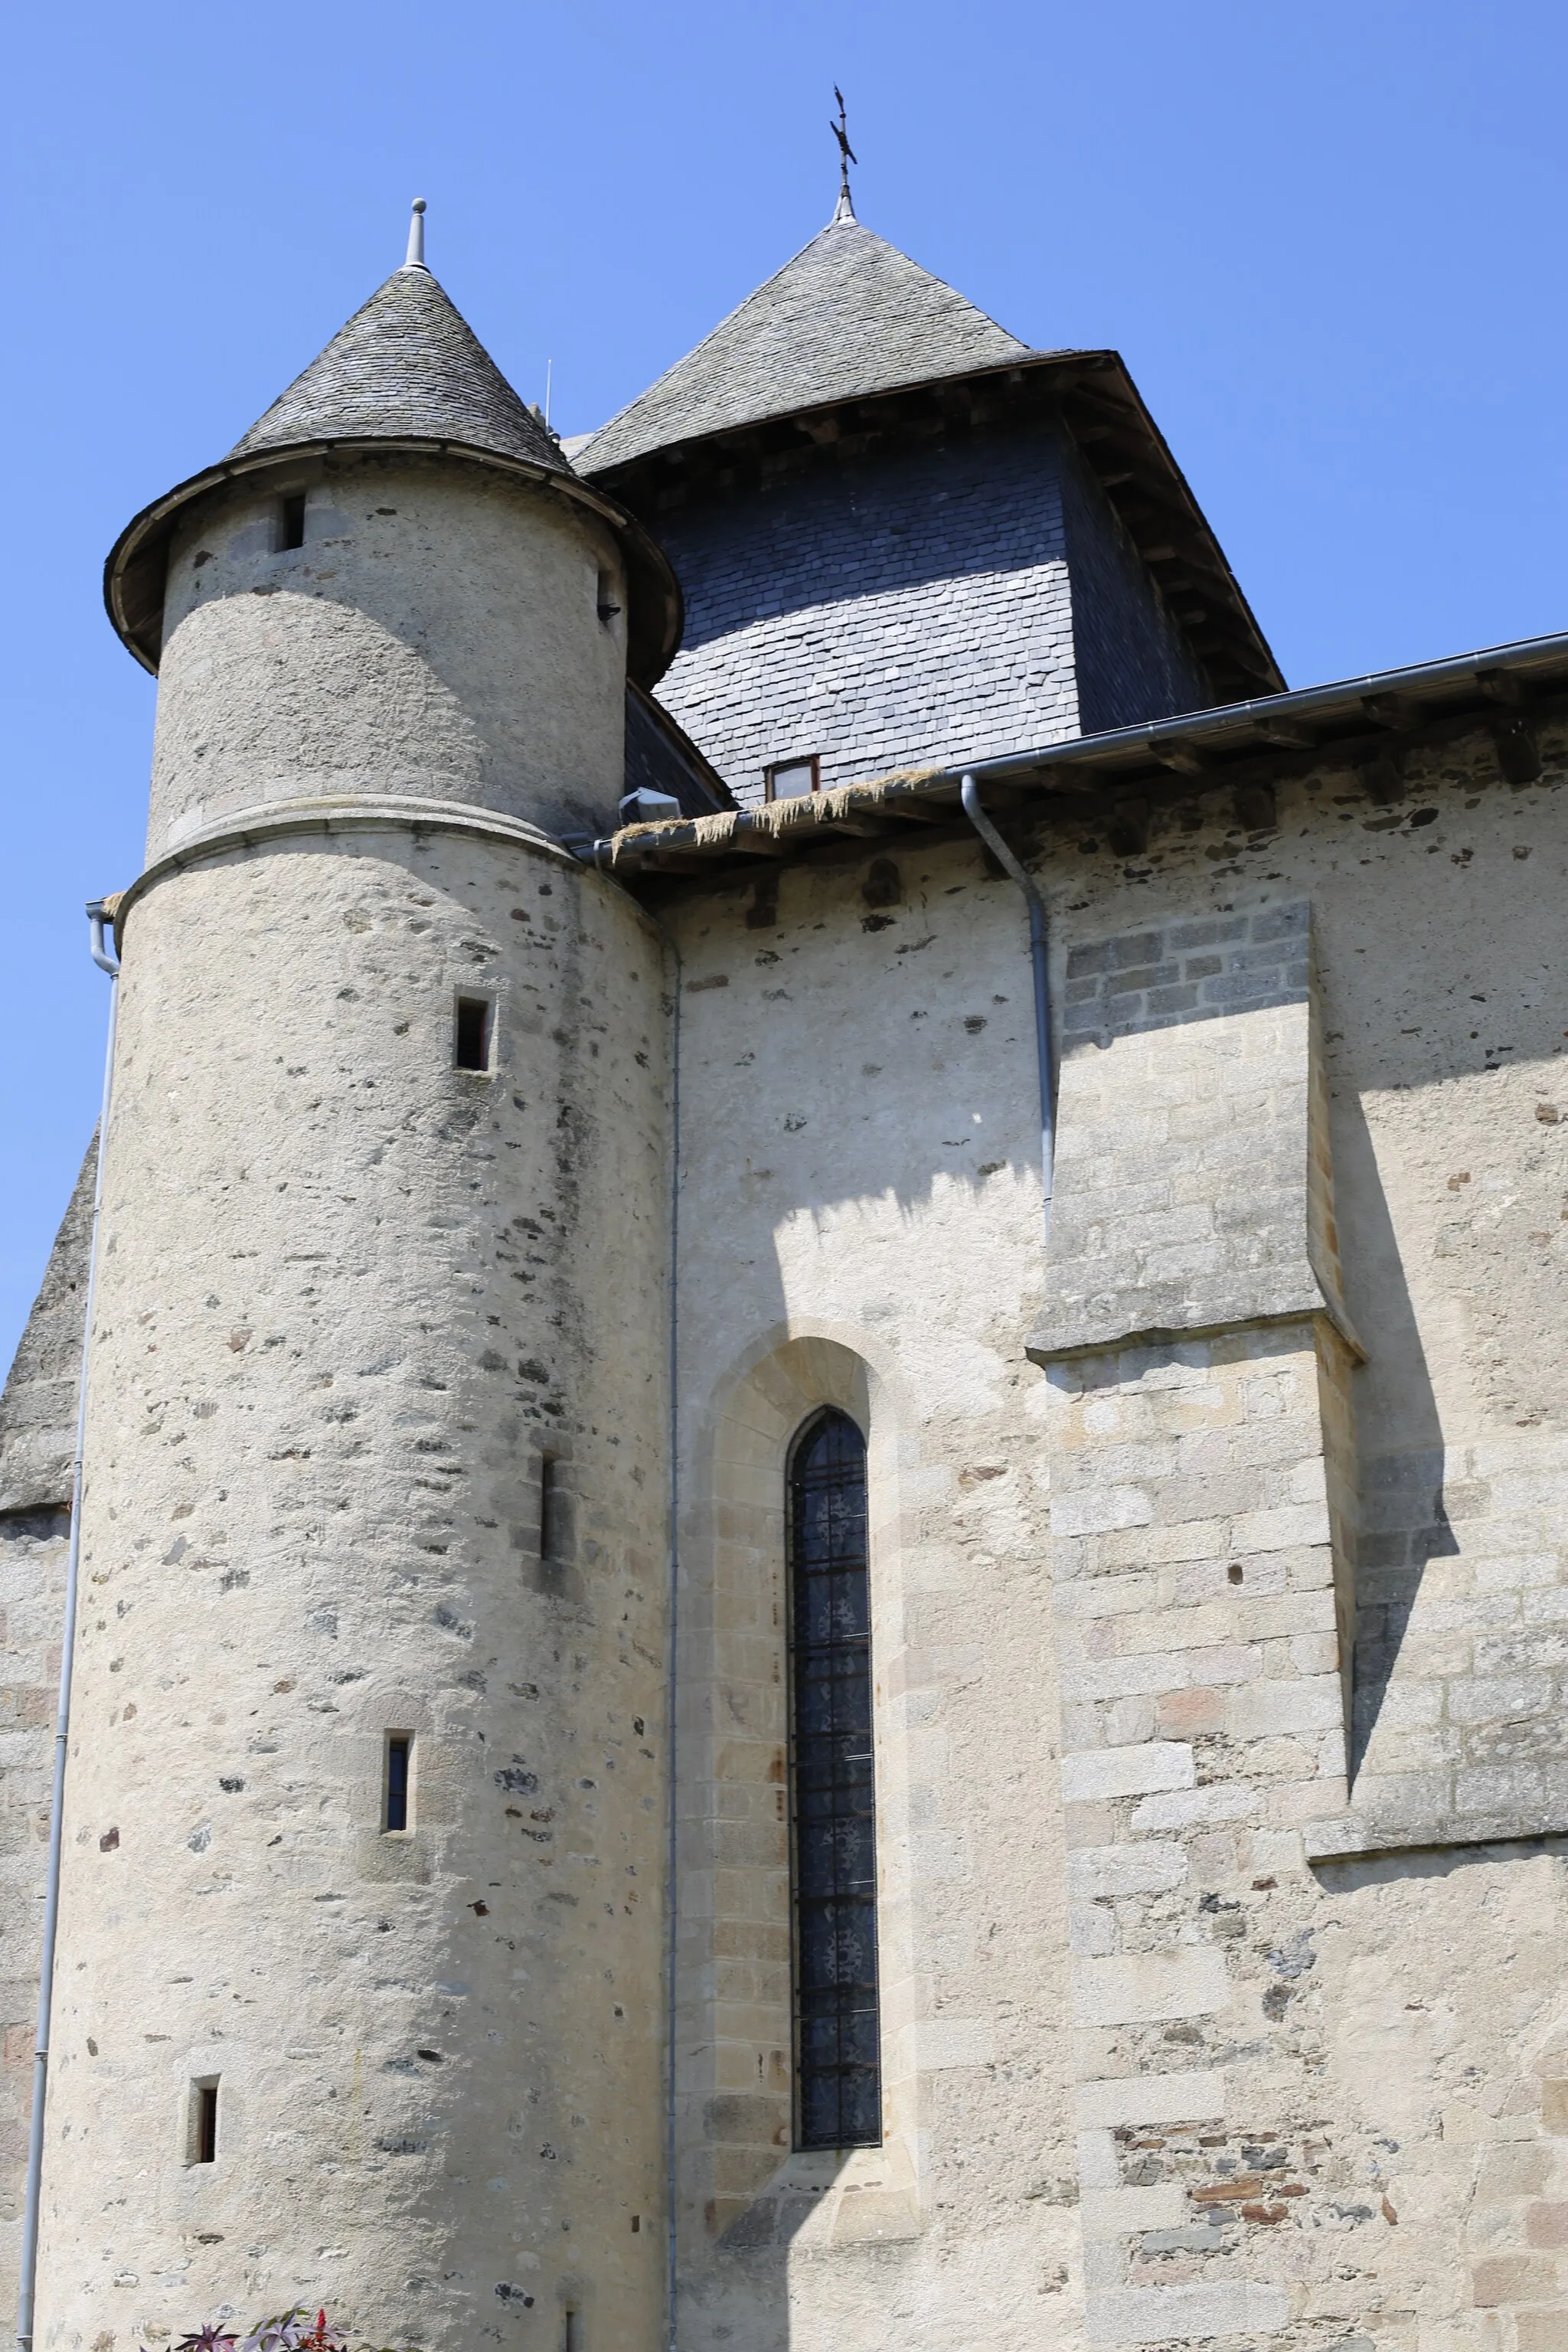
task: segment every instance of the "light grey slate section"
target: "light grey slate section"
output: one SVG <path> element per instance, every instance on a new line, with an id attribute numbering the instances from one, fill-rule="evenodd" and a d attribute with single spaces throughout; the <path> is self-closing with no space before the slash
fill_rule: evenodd
<path id="1" fill-rule="evenodd" d="M 79 1371 L 84 1330 L 97 1138 L 89 1145 L 0 1400 L 0 1514 L 45 1510 L 69 1506 Z"/>
<path id="2" fill-rule="evenodd" d="M 592 476 L 669 445 L 800 409 L 942 376 L 955 375 L 1029 356 L 1029 348 L 884 240 L 851 220 L 832 223 L 652 386 L 592 436 L 577 456 L 578 470 Z"/>
<path id="3" fill-rule="evenodd" d="M 1055 1195 L 1047 1251 L 1046 1305 L 1026 1349 L 1035 1361 L 1329 1312 L 1356 1346 L 1344 1314 L 1332 1234 L 1326 1117 L 1310 1007 L 1310 908 L 1302 902 L 1227 917 L 1173 922 L 1071 950 L 1058 1118 Z"/>
<path id="4" fill-rule="evenodd" d="M 769 762 L 816 753 L 825 788 L 902 769 L 1001 754 L 1081 732 L 1073 667 L 1074 615 L 1059 487 L 1060 435 L 1034 425 L 918 451 L 824 461 L 742 499 L 713 499 L 679 509 L 660 522 L 660 537 L 680 576 L 688 611 L 684 643 L 660 686 L 660 696 L 745 805 L 761 801 Z"/>
<path id="5" fill-rule="evenodd" d="M 231 457 L 323 439 L 415 438 L 458 443 L 521 459 L 565 474 L 572 471 L 555 441 L 514 392 L 433 276 L 423 266 L 404 267 L 391 276 L 236 446 Z"/>

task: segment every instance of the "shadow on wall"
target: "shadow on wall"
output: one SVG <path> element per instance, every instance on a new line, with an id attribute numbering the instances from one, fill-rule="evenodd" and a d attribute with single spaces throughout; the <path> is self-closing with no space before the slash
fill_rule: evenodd
<path id="1" fill-rule="evenodd" d="M 1445 1449 L 1438 1412 L 1397 1239 L 1364 1113 L 1358 1097 L 1348 1087 L 1335 1100 L 1332 1116 L 1335 1201 L 1349 1295 L 1356 1300 L 1370 1361 L 1356 1376 L 1358 1430 L 1370 1429 L 1362 1441 L 1359 1464 L 1360 1503 L 1356 1570 L 1357 1612 L 1349 1768 L 1352 1789 L 1377 1729 L 1429 1560 L 1458 1552 L 1444 1500 Z M 1396 1448 L 1378 1448 L 1378 1422 L 1401 1441 Z"/>

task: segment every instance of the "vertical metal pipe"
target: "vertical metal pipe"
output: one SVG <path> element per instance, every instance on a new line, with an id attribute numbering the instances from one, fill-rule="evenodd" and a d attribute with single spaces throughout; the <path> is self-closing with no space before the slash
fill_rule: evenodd
<path id="1" fill-rule="evenodd" d="M 679 1593 L 679 1334 L 681 997 L 683 967 L 678 942 L 668 931 L 664 932 L 674 967 L 671 1065 L 671 1178 L 668 1346 L 669 1544 L 668 1549 L 669 1597 L 667 1720 L 668 1823 L 667 2140 L 667 2318 L 668 2352 L 676 2352 L 679 2242 L 677 2195 L 678 2146 L 677 2034 L 679 2004 L 679 1790 L 677 1770 L 678 1742 Z"/>
<path id="2" fill-rule="evenodd" d="M 91 1335 L 105 1142 L 110 1100 L 119 988 L 111 986 L 98 1141 L 73 1469 L 61 1663 L 53 1764 L 50 1819 L 31 2110 L 21 2249 L 16 2337 L 20 2352 L 30 2352 L 33 2338 L 45 2116 L 61 1864 L 63 1795 L 70 1717 L 71 1678 L 79 1588 L 88 1358 Z M 105 943 L 106 908 L 100 900 L 89 905 L 92 961 L 116 982 L 120 968 Z"/>
<path id="3" fill-rule="evenodd" d="M 1048 989 L 1048 950 L 1045 906 L 1036 884 L 981 806 L 974 776 L 965 772 L 961 782 L 961 802 L 974 829 L 1024 895 L 1028 911 L 1040 1109 L 1042 1184 L 1045 1225 L 1048 1235 L 1054 1177 L 1054 1085 Z"/>

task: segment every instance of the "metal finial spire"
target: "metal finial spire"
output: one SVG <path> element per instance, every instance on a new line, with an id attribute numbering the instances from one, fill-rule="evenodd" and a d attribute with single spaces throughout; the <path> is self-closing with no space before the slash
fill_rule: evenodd
<path id="1" fill-rule="evenodd" d="M 425 268 L 424 228 L 424 217 L 426 208 L 426 199 L 420 197 L 413 201 L 405 268 Z"/>
<path id="2" fill-rule="evenodd" d="M 856 220 L 849 187 L 848 165 L 858 161 L 847 139 L 845 101 L 841 90 L 835 84 L 834 94 L 838 105 L 837 121 L 830 121 L 830 127 L 837 142 L 840 152 L 840 193 L 833 219 L 835 223 Z"/>

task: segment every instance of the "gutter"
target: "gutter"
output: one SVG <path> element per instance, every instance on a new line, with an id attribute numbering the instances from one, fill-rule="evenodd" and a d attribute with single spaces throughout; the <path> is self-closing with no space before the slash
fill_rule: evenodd
<path id="1" fill-rule="evenodd" d="M 667 1928 L 666 2035 L 667 2043 L 666 2170 L 666 2311 L 668 2352 L 677 2352 L 679 2279 L 679 1777 L 678 1771 L 679 1676 L 680 1482 L 679 1349 L 680 1063 L 683 961 L 677 939 L 660 925 L 674 967 L 671 1057 L 671 1115 L 669 1263 L 669 1307 L 668 1339 L 669 1506 L 667 1700 Z"/>
<path id="2" fill-rule="evenodd" d="M 975 778 L 999 781 L 1056 767 L 1109 764 L 1120 755 L 1142 751 L 1158 757 L 1166 747 L 1186 746 L 1248 751 L 1331 750 L 1333 737 L 1288 745 L 1269 737 L 1268 729 L 1295 720 L 1306 730 L 1312 721 L 1359 720 L 1355 733 L 1422 724 L 1421 711 L 1414 709 L 1404 721 L 1366 709 L 1367 702 L 1402 694 L 1421 699 L 1451 688 L 1468 689 L 1497 709 L 1509 709 L 1517 698 L 1497 688 L 1507 679 L 1522 685 L 1531 670 L 1568 672 L 1568 631 L 1443 659 L 1233 704 L 1144 725 L 1122 728 L 967 765 Z M 959 772 L 946 769 L 941 778 L 947 782 Z"/>
<path id="3" fill-rule="evenodd" d="M 709 818 L 634 827 L 577 850 L 584 860 L 628 875 L 638 870 L 679 872 L 739 857 L 784 857 L 831 833 L 900 835 L 910 821 L 940 822 L 933 807 L 958 802 L 966 774 L 977 782 L 1061 793 L 1116 786 L 1145 789 L 1184 779 L 1195 789 L 1222 784 L 1236 768 L 1265 759 L 1331 759 L 1374 738 L 1389 742 L 1429 725 L 1491 724 L 1517 732 L 1536 695 L 1568 693 L 1568 631 L 1447 658 L 1037 746 L 985 760 L 891 774 L 803 798 Z"/>

